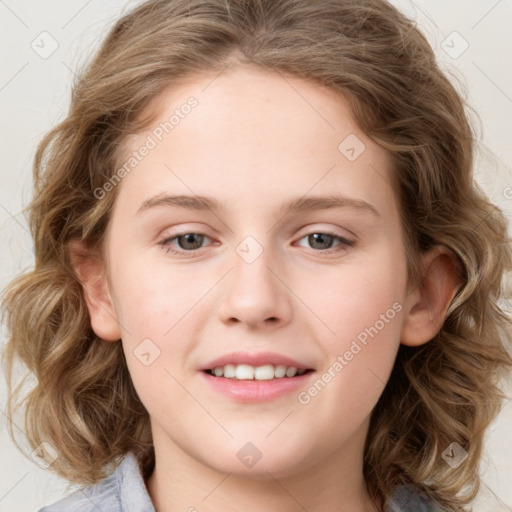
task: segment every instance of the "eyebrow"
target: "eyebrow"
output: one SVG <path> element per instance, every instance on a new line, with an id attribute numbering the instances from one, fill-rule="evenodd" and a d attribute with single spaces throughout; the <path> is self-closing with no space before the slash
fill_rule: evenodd
<path id="1" fill-rule="evenodd" d="M 293 200 L 283 205 L 280 210 L 280 214 L 295 213 L 299 213 L 305 211 L 311 211 L 344 207 L 350 207 L 370 212 L 376 216 L 382 217 L 374 206 L 362 200 L 358 199 L 341 196 L 330 196 L 319 196 L 301 197 Z M 159 194 L 144 201 L 135 214 L 138 215 L 152 208 L 163 206 L 168 206 L 185 208 L 191 210 L 203 211 L 205 210 L 220 211 L 224 209 L 221 203 L 217 200 L 210 197 L 194 195 L 175 195 Z"/>

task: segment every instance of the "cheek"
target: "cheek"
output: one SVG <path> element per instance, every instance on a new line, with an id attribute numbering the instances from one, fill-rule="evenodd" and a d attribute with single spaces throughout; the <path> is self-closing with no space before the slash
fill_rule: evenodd
<path id="1" fill-rule="evenodd" d="M 330 351 L 340 349 L 342 345 L 360 335 L 363 339 L 365 330 L 374 326 L 386 337 L 399 337 L 402 304 L 405 287 L 405 264 L 398 261 L 392 265 L 393 258 L 387 257 L 352 265 L 342 266 L 328 273 L 318 274 L 313 281 L 307 275 L 299 279 L 301 284 L 297 289 L 297 294 L 306 297 L 305 301 L 311 309 L 324 322 L 327 347 Z"/>
<path id="2" fill-rule="evenodd" d="M 172 393 L 180 390 L 172 378 L 173 374 L 177 377 L 197 341 L 197 333 L 200 323 L 197 319 L 204 306 L 202 299 L 216 281 L 216 276 L 206 272 L 199 278 L 197 272 L 178 271 L 178 267 L 164 264 L 158 266 L 133 258 L 121 261 L 115 266 L 116 292 L 116 311 L 123 330 L 122 341 L 129 370 L 138 393 L 145 405 L 172 398 Z M 154 389 L 159 389 L 158 396 L 154 396 Z M 166 389 L 162 389 L 163 382 L 167 383 Z"/>
<path id="3" fill-rule="evenodd" d="M 305 406 L 305 411 L 314 411 L 318 424 L 335 425 L 333 435 L 342 437 L 348 432 L 354 432 L 358 427 L 371 413 L 383 391 L 391 373 L 399 346 L 403 307 L 393 284 L 387 278 L 368 286 L 360 286 L 356 289 L 350 287 L 351 293 L 341 293 L 331 296 L 332 301 L 325 301 L 322 317 L 335 334 L 325 331 L 320 341 L 325 357 L 325 365 L 319 370 L 317 378 L 307 389 L 302 389 L 297 397 L 298 402 Z"/>
<path id="4" fill-rule="evenodd" d="M 327 365 L 320 371 L 318 389 L 323 390 L 323 382 L 331 391 L 327 393 L 321 392 L 322 398 L 314 398 L 316 390 L 307 391 L 303 403 L 311 399 L 326 407 L 325 414 L 333 410 L 344 411 L 357 410 L 362 414 L 369 413 L 378 399 L 390 375 L 399 345 L 403 319 L 403 305 L 406 276 L 405 262 L 392 250 L 381 252 L 379 257 L 369 259 L 353 266 L 342 267 L 318 279 L 307 297 L 307 303 L 322 321 L 317 330 Z M 304 278 L 302 292 L 306 293 L 306 278 Z M 343 408 L 338 405 L 344 403 Z"/>
<path id="5" fill-rule="evenodd" d="M 138 261 L 134 258 L 121 262 L 117 265 L 114 278 L 118 284 L 116 288 L 116 311 L 128 338 L 134 335 L 154 338 L 161 341 L 170 337 L 172 331 L 180 328 L 189 321 L 190 315 L 194 315 L 194 309 L 201 299 L 214 284 L 216 276 L 206 272 L 202 274 L 204 278 L 198 278 L 197 272 L 179 271 L 177 266 L 161 264 L 157 266 L 153 263 L 147 262 L 142 258 Z"/>

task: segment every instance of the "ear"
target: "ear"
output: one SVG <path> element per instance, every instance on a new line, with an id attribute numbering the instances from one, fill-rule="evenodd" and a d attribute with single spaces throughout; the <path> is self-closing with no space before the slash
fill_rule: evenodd
<path id="1" fill-rule="evenodd" d="M 91 321 L 91 326 L 97 336 L 106 341 L 118 341 L 121 337 L 121 333 L 113 301 L 111 296 L 107 279 L 106 268 L 102 258 L 98 254 L 94 254 L 81 242 L 77 240 L 71 240 L 69 244 L 69 252 L 71 264 L 76 275 L 82 286 L 84 296 Z"/>
<path id="2" fill-rule="evenodd" d="M 436 246 L 422 255 L 422 272 L 420 283 L 410 290 L 406 300 L 405 317 L 401 335 L 401 343 L 410 346 L 418 346 L 432 340 L 441 329 L 448 309 L 461 284 L 458 274 L 458 264 L 455 256 L 450 250 L 443 246 Z"/>

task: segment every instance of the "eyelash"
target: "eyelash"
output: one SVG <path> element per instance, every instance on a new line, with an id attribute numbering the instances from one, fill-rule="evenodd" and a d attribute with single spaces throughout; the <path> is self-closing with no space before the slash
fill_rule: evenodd
<path id="1" fill-rule="evenodd" d="M 355 241 L 349 240 L 332 232 L 326 231 L 313 231 L 302 236 L 299 240 L 301 240 L 313 234 L 319 234 L 331 236 L 336 240 L 340 242 L 338 248 L 322 250 L 311 249 L 315 252 L 317 252 L 321 255 L 328 255 L 339 252 L 339 251 L 355 245 Z M 170 253 L 190 258 L 194 257 L 198 250 L 196 249 L 187 251 L 185 250 L 175 250 L 169 243 L 183 236 L 191 234 L 209 237 L 203 233 L 197 232 L 183 232 L 166 238 L 159 243 L 168 255 Z"/>

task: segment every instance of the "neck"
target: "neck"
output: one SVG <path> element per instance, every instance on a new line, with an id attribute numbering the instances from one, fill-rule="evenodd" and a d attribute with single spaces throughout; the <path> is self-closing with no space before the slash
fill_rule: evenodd
<path id="1" fill-rule="evenodd" d="M 276 476 L 277 471 L 261 469 L 258 473 L 241 474 L 234 471 L 223 473 L 190 456 L 175 444 L 159 429 L 153 427 L 153 440 L 155 444 L 155 469 L 146 482 L 147 488 L 157 512 L 215 512 L 221 510 L 228 512 L 243 510 L 247 512 L 267 512 L 278 510 L 282 512 L 295 512 L 300 509 L 312 512 L 379 512 L 378 508 L 371 500 L 367 491 L 362 469 L 362 457 L 365 432 L 358 432 L 337 450 L 310 467 L 282 476 Z"/>

